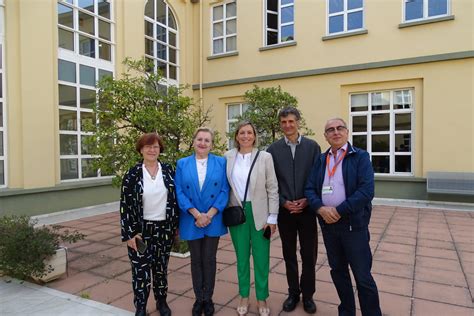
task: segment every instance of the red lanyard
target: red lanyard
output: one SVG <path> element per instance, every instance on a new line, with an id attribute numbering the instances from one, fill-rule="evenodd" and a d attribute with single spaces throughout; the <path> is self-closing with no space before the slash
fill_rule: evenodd
<path id="1" fill-rule="evenodd" d="M 328 153 L 326 157 L 326 163 L 328 175 L 329 179 L 330 178 L 334 175 L 336 171 L 338 166 L 340 163 L 344 158 L 346 154 L 346 150 L 343 150 L 343 152 L 338 159 L 332 169 L 331 171 L 329 167 L 330 161 L 330 156 L 332 156 Z M 336 156 L 337 158 L 337 154 L 336 152 Z"/>

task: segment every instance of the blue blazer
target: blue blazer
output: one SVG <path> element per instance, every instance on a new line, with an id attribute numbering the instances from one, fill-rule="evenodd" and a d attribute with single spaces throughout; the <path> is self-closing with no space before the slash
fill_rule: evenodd
<path id="1" fill-rule="evenodd" d="M 222 213 L 228 202 L 229 192 L 229 187 L 226 176 L 226 160 L 222 157 L 211 154 L 208 155 L 208 159 L 206 177 L 201 191 L 199 185 L 195 154 L 178 160 L 175 178 L 175 184 L 178 203 L 180 210 L 179 230 L 181 239 L 186 240 L 192 240 L 202 238 L 205 236 L 216 237 L 226 234 L 227 230 L 222 221 Z M 195 225 L 195 219 L 187 210 L 194 207 L 201 212 L 206 213 L 211 207 L 215 207 L 218 211 L 208 226 L 200 228 Z"/>

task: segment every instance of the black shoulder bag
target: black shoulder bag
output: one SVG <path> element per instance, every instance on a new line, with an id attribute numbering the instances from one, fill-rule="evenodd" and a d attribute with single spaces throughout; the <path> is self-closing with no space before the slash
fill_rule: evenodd
<path id="1" fill-rule="evenodd" d="M 257 153 L 254 159 L 250 168 L 246 184 L 246 187 L 243 201 L 242 202 L 242 206 L 233 206 L 225 208 L 223 214 L 223 221 L 224 225 L 228 227 L 233 226 L 239 225 L 245 223 L 246 219 L 245 214 L 243 207 L 245 204 L 249 185 L 251 173 L 260 152 L 261 151 L 257 151 Z"/>

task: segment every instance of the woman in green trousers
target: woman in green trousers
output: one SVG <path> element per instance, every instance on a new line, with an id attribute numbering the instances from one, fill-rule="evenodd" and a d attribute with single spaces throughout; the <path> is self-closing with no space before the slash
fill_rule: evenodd
<path id="1" fill-rule="evenodd" d="M 257 155 L 258 151 L 255 147 L 256 141 L 256 128 L 249 122 L 241 122 L 237 127 L 234 136 L 236 147 L 225 154 L 227 162 L 227 176 L 231 189 L 229 200 L 229 206 L 243 206 L 246 217 L 246 223 L 230 227 L 231 238 L 236 252 L 240 302 L 237 308 L 238 315 L 247 315 L 249 306 L 250 284 L 250 253 L 253 257 L 254 269 L 255 287 L 259 316 L 270 316 L 270 311 L 265 300 L 269 297 L 268 283 L 270 246 L 270 236 L 275 232 L 279 207 L 278 184 L 274 169 L 272 157 L 269 153 L 262 151 Z M 250 174 L 249 186 L 244 205 L 241 204 L 244 199 L 247 180 L 249 175 L 250 168 L 254 159 L 256 159 L 255 164 Z"/>

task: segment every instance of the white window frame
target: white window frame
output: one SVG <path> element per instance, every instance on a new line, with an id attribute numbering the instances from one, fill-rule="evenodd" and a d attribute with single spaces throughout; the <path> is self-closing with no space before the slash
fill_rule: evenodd
<path id="1" fill-rule="evenodd" d="M 343 10 L 333 13 L 329 13 L 329 5 L 330 0 L 326 0 L 326 15 L 327 13 L 326 25 L 327 35 L 334 35 L 348 33 L 356 32 L 365 29 L 365 11 L 364 13 L 365 5 L 365 0 L 362 0 L 362 7 L 348 10 L 348 0 L 343 0 Z M 360 28 L 348 30 L 348 15 L 351 13 L 358 12 L 362 12 L 362 27 Z M 343 31 L 330 33 L 330 18 L 334 16 L 338 16 L 339 15 L 343 15 Z"/>
<path id="2" fill-rule="evenodd" d="M 5 16 L 4 11 L 5 7 L 4 0 L 0 0 L 0 34 L 1 56 L 1 64 L 0 73 L 2 79 L 0 83 L 2 86 L 2 96 L 0 99 L 2 106 L 2 117 L 3 115 L 2 127 L 0 127 L 0 131 L 3 132 L 3 155 L 0 154 L 0 161 L 3 161 L 4 177 L 4 183 L 0 185 L 0 188 L 6 188 L 8 185 L 8 150 L 7 141 L 8 137 L 7 132 L 7 109 L 6 102 L 7 98 L 5 69 L 6 68 L 5 61 L 5 21 Z"/>
<path id="3" fill-rule="evenodd" d="M 231 133 L 231 124 L 239 122 L 238 121 L 238 119 L 233 118 L 229 119 L 229 110 L 231 106 L 239 106 L 239 112 L 238 116 L 241 116 L 248 109 L 249 105 L 249 104 L 242 102 L 235 102 L 231 103 L 227 103 L 226 106 L 226 129 L 227 133 Z M 230 137 L 227 142 L 228 146 L 228 149 L 234 148 L 233 143 L 234 141 L 232 137 Z"/>
<path id="4" fill-rule="evenodd" d="M 210 22 L 211 28 L 210 32 L 211 36 L 211 44 L 210 46 L 211 50 L 210 55 L 216 56 L 237 51 L 237 4 L 236 0 L 229 0 L 231 1 L 226 1 L 210 7 L 212 13 L 210 14 L 211 20 Z M 227 18 L 227 5 L 232 3 L 236 4 L 236 15 L 232 17 Z M 214 37 L 214 24 L 223 22 L 223 35 Z M 223 51 L 220 53 L 214 53 L 214 41 L 222 38 L 223 44 Z M 228 50 L 227 47 L 226 40 L 231 37 L 236 37 L 236 50 Z M 227 34 L 227 22 L 235 19 L 236 23 L 236 29 L 235 33 Z M 223 15 L 222 19 L 214 20 L 214 8 L 219 7 L 219 6 L 223 7 Z"/>
<path id="5" fill-rule="evenodd" d="M 415 164 L 414 162 L 415 158 L 414 150 L 415 146 L 415 95 L 414 97 L 415 90 L 412 86 L 407 88 L 403 88 L 386 90 L 380 90 L 365 92 L 355 92 L 349 94 L 349 112 L 350 114 L 349 127 L 352 132 L 350 138 L 351 143 L 353 143 L 353 136 L 357 136 L 359 135 L 366 136 L 367 147 L 366 149 L 372 159 L 373 156 L 389 156 L 389 173 L 374 173 L 379 176 L 414 176 L 415 172 L 414 168 Z M 390 95 L 390 108 L 387 110 L 372 110 L 372 94 L 388 92 Z M 390 115 L 389 131 L 372 131 L 372 114 L 386 114 Z M 389 135 L 389 152 L 379 152 L 373 153 L 372 148 L 372 135 Z M 394 97 L 395 93 L 401 91 L 410 91 L 411 107 L 407 109 L 394 109 Z M 351 95 L 368 94 L 368 107 L 367 111 L 361 111 L 351 112 Z M 410 152 L 395 152 L 395 136 L 398 134 L 410 134 Z M 411 123 L 410 130 L 395 130 L 395 114 L 411 114 Z M 410 168 L 411 172 L 395 172 L 395 156 L 411 156 L 411 164 Z M 367 121 L 367 130 L 364 132 L 353 132 L 353 117 L 366 117 Z"/>
<path id="6" fill-rule="evenodd" d="M 149 17 L 144 14 L 144 20 L 152 24 L 153 26 L 153 37 L 148 36 L 146 33 L 146 29 L 144 29 L 144 38 L 153 42 L 153 51 L 154 55 L 147 54 L 146 49 L 146 42 L 145 45 L 145 52 L 144 54 L 146 58 L 152 60 L 154 65 L 154 72 L 158 72 L 158 62 L 166 64 L 166 74 L 163 78 L 162 84 L 165 86 L 178 86 L 180 79 L 180 60 L 179 37 L 179 33 L 178 20 L 176 19 L 176 15 L 167 1 L 163 1 L 166 7 L 166 23 L 162 23 L 156 20 L 156 2 L 160 0 L 146 0 L 149 1 L 154 1 L 154 10 L 155 20 Z M 166 34 L 166 42 L 157 39 L 157 26 L 164 27 Z M 166 60 L 158 57 L 157 43 L 166 46 Z M 170 62 L 170 49 L 176 49 L 176 63 Z M 169 42 L 169 34 L 170 32 L 174 34 L 176 38 L 176 46 L 171 45 Z M 176 24 L 176 30 L 169 26 L 169 15 L 171 14 Z M 176 67 L 176 79 L 170 77 L 170 66 Z"/>
<path id="7" fill-rule="evenodd" d="M 58 79 L 58 102 L 59 100 L 59 85 L 74 87 L 76 91 L 76 107 L 58 105 L 58 123 L 59 121 L 59 110 L 67 110 L 76 114 L 77 127 L 75 131 L 67 130 L 61 130 L 58 124 L 58 130 L 59 146 L 60 144 L 60 135 L 74 135 L 77 140 L 77 154 L 67 155 L 62 155 L 59 150 L 59 178 L 62 183 L 80 181 L 87 181 L 101 178 L 111 178 L 111 176 L 101 176 L 101 169 L 97 170 L 97 175 L 94 177 L 83 177 L 82 172 L 82 159 L 92 159 L 99 156 L 82 153 L 82 136 L 89 136 L 94 134 L 91 132 L 81 130 L 81 113 L 93 113 L 93 109 L 80 107 L 81 98 L 80 93 L 80 88 L 98 91 L 96 87 L 85 85 L 80 83 L 80 65 L 94 68 L 95 78 L 97 82 L 99 79 L 99 70 L 107 71 L 114 74 L 115 70 L 115 47 L 114 36 L 115 32 L 114 11 L 114 1 L 109 1 L 110 5 L 110 20 L 103 18 L 97 14 L 86 10 L 81 9 L 76 6 L 77 2 L 74 0 L 72 5 L 63 0 L 59 0 L 58 3 L 68 6 L 73 9 L 73 23 L 74 28 L 70 28 L 57 23 L 59 29 L 64 29 L 74 32 L 74 51 L 58 47 L 58 61 L 63 60 L 75 64 L 75 83 Z M 99 42 L 98 19 L 106 20 L 111 26 L 111 61 L 100 59 L 98 49 Z M 78 15 L 75 10 L 85 12 L 90 15 L 94 15 L 94 21 L 97 32 L 97 36 L 93 36 L 79 31 L 78 27 Z M 84 35 L 95 39 L 96 53 L 95 58 L 79 54 L 79 35 Z M 76 159 L 78 171 L 77 178 L 71 179 L 61 179 L 61 161 L 68 159 Z M 97 0 L 94 1 L 95 11 L 97 13 Z M 107 41 L 100 38 L 100 41 Z"/>
<path id="8" fill-rule="evenodd" d="M 428 5 L 430 0 L 423 0 L 423 17 L 417 19 L 413 19 L 407 20 L 406 17 L 406 3 L 410 1 L 408 0 L 402 0 L 402 21 L 405 22 L 412 22 L 428 20 L 446 16 L 449 16 L 451 13 L 451 0 L 446 0 L 447 2 L 447 9 L 445 14 L 443 14 L 432 16 L 428 16 Z"/>
<path id="9" fill-rule="evenodd" d="M 264 0 L 264 19 L 263 17 L 264 25 L 264 37 L 263 41 L 266 47 L 267 46 L 279 45 L 283 43 L 290 43 L 295 41 L 296 35 L 295 36 L 296 31 L 294 26 L 295 24 L 294 16 L 295 10 L 295 0 L 291 3 L 282 5 L 281 2 L 283 0 L 277 0 L 277 11 L 267 10 L 267 1 L 269 0 Z M 288 26 L 293 25 L 293 40 L 283 41 L 281 39 L 281 31 L 284 26 Z M 293 6 L 293 21 L 284 23 L 281 22 L 282 10 L 287 7 L 290 7 Z M 267 20 L 268 13 L 272 14 L 277 16 L 277 21 L 278 29 L 268 28 L 267 25 L 268 25 Z M 268 36 L 267 35 L 268 31 L 277 32 L 277 43 L 271 44 L 267 43 Z"/>

